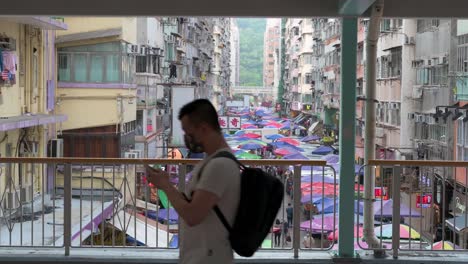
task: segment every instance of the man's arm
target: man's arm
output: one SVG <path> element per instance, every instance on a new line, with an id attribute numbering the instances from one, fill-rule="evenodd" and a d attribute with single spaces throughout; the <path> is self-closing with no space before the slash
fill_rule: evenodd
<path id="1" fill-rule="evenodd" d="M 163 189 L 172 205 L 173 205 L 179 216 L 183 218 L 187 225 L 191 227 L 200 224 L 207 216 L 220 199 L 217 195 L 211 192 L 203 190 L 195 190 L 192 197 L 192 199 L 189 203 L 182 194 L 174 186 L 170 185 Z"/>

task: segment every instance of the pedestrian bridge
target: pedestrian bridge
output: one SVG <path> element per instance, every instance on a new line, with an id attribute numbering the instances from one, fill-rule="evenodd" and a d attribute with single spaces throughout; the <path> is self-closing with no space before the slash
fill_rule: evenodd
<path id="1" fill-rule="evenodd" d="M 243 95 L 252 95 L 256 96 L 263 95 L 273 95 L 273 87 L 253 86 L 232 86 L 230 91 L 234 94 Z"/>

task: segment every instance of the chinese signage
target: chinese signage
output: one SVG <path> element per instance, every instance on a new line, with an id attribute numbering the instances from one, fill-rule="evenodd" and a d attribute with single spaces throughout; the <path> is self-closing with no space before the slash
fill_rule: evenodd
<path id="1" fill-rule="evenodd" d="M 228 118 L 225 116 L 220 116 L 218 119 L 219 124 L 222 129 L 227 129 L 228 127 Z"/>
<path id="2" fill-rule="evenodd" d="M 229 117 L 228 120 L 229 120 L 228 125 L 230 129 L 240 129 L 241 127 L 241 122 L 239 117 Z"/>
<path id="3" fill-rule="evenodd" d="M 218 121 L 222 129 L 240 129 L 241 127 L 241 122 L 240 117 L 234 116 L 229 116 L 231 117 L 225 116 L 219 116 Z"/>
<path id="4" fill-rule="evenodd" d="M 388 194 L 388 188 L 386 187 L 375 187 L 375 198 L 378 199 L 387 200 L 389 199 Z"/>
<path id="5" fill-rule="evenodd" d="M 425 195 L 417 195 L 416 198 L 416 208 L 430 208 L 432 203 L 432 194 L 427 194 Z"/>

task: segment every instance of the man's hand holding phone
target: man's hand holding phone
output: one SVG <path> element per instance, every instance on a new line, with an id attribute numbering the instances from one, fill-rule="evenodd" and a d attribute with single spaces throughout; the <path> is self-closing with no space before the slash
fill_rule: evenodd
<path id="1" fill-rule="evenodd" d="M 146 169 L 148 182 L 152 183 L 155 187 L 164 190 L 171 186 L 168 173 L 159 168 L 154 168 L 148 165 L 145 165 Z"/>

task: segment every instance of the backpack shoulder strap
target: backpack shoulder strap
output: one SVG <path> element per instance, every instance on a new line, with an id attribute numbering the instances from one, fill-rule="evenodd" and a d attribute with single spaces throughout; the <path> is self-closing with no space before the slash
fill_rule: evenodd
<path id="1" fill-rule="evenodd" d="M 203 171 L 204 168 L 209 161 L 213 159 L 222 157 L 227 158 L 228 158 L 235 161 L 241 169 L 245 168 L 231 152 L 227 151 L 220 151 L 220 152 L 216 154 L 201 167 L 197 176 L 197 180 L 199 180 Z M 232 229 L 227 220 L 217 205 L 216 204 L 213 208 L 217 216 L 228 231 L 230 234 L 232 230 Z"/>

